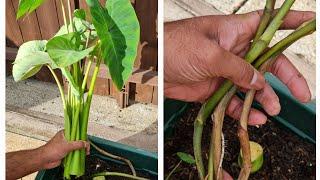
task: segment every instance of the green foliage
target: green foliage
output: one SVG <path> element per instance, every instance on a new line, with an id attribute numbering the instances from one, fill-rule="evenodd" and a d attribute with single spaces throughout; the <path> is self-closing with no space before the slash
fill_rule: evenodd
<path id="1" fill-rule="evenodd" d="M 19 49 L 18 54 L 13 67 L 13 76 L 16 81 L 27 79 L 39 71 L 43 65 L 48 65 L 49 69 L 57 83 L 63 103 L 65 123 L 65 136 L 68 141 L 83 140 L 87 140 L 87 128 L 91 102 L 95 84 L 99 71 L 100 62 L 103 60 L 108 65 L 111 76 L 118 89 L 121 89 L 132 73 L 133 64 L 136 57 L 139 40 L 140 30 L 139 24 L 133 8 L 129 0 L 108 0 L 106 7 L 101 6 L 98 0 L 87 0 L 90 10 L 93 23 L 87 21 L 87 13 L 82 9 L 77 9 L 72 13 L 70 5 L 63 15 L 65 23 L 69 21 L 69 17 L 72 18 L 71 22 L 62 26 L 58 32 L 49 41 L 31 41 L 24 44 Z M 72 175 L 79 177 L 84 174 L 85 167 L 85 150 L 71 152 L 65 157 L 64 164 L 64 178 L 69 180 Z M 45 0 L 20 0 L 17 18 L 33 11 L 42 4 Z M 88 57 L 96 62 L 93 73 L 91 75 L 90 84 L 86 96 L 85 91 L 91 66 L 84 67 L 84 59 Z M 58 67 L 68 82 L 68 90 L 66 95 L 59 79 L 53 70 Z M 112 173 L 108 175 L 123 176 L 118 173 Z M 64 4 L 60 5 L 64 8 Z"/>
<path id="2" fill-rule="evenodd" d="M 13 71 L 13 76 L 15 81 L 19 81 L 24 80 L 32 76 L 38 72 L 44 64 L 51 64 L 52 61 L 47 52 L 45 52 L 45 48 L 47 41 L 45 40 L 34 40 L 36 41 L 31 41 L 27 42 L 20 46 L 15 60 L 14 63 L 12 73 Z"/>
<path id="3" fill-rule="evenodd" d="M 139 23 L 137 17 L 133 8 L 129 0 L 108 0 L 105 8 L 101 5 L 98 0 L 85 0 L 90 8 L 90 12 L 92 17 L 92 22 L 96 30 L 97 34 L 100 39 L 101 43 L 102 55 L 104 62 L 108 65 L 110 74 L 112 79 L 118 90 L 121 90 L 123 86 L 128 79 L 132 72 L 133 64 L 137 54 L 137 49 L 139 41 L 140 31 Z"/>
<path id="4" fill-rule="evenodd" d="M 76 9 L 74 12 L 74 17 L 76 17 L 83 20 L 86 20 L 86 13 L 84 9 Z"/>
<path id="5" fill-rule="evenodd" d="M 81 46 L 80 37 L 79 33 L 75 32 L 74 33 L 64 34 L 66 35 L 57 36 L 49 40 L 46 46 L 49 55 L 52 59 L 54 62 L 56 66 L 61 68 L 66 67 L 79 61 L 87 56 L 93 51 L 94 47 L 95 46 L 82 50 Z"/>
<path id="6" fill-rule="evenodd" d="M 87 29 L 87 27 L 85 26 L 80 18 L 74 17 L 73 19 L 73 23 L 75 28 L 75 32 L 78 32 L 80 34 L 84 33 Z M 69 26 L 63 25 L 55 35 L 56 36 L 54 37 L 59 36 L 63 35 L 68 34 L 68 29 L 71 29 L 72 24 L 67 25 Z"/>
<path id="7" fill-rule="evenodd" d="M 195 164 L 195 160 L 193 156 L 189 154 L 182 152 L 178 152 L 177 155 L 181 160 L 189 164 Z"/>
<path id="8" fill-rule="evenodd" d="M 20 0 L 19 3 L 17 14 L 17 19 L 18 19 L 28 13 L 31 13 L 32 12 L 42 4 L 45 0 Z"/>

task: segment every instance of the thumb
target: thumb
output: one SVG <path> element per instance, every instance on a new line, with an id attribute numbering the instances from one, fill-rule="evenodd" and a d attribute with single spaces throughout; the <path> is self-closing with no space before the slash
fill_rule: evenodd
<path id="1" fill-rule="evenodd" d="M 258 90 L 263 88 L 265 83 L 265 80 L 262 74 L 259 72 L 250 64 L 243 59 L 227 51 L 222 48 L 220 48 L 221 52 L 220 60 L 218 61 L 219 65 L 216 67 L 220 67 L 221 68 L 215 69 L 216 73 L 216 75 L 229 79 L 234 83 L 239 86 L 243 88 L 249 89 L 253 89 Z"/>
<path id="2" fill-rule="evenodd" d="M 72 142 L 68 142 L 67 151 L 70 152 L 76 150 L 87 148 L 89 146 L 88 142 L 84 141 L 70 141 Z"/>

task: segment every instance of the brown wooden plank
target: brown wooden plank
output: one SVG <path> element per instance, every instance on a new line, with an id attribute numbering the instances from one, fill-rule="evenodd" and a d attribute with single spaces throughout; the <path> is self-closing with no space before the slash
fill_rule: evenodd
<path id="1" fill-rule="evenodd" d="M 152 100 L 152 104 L 157 105 L 158 105 L 158 87 L 154 87 L 153 90 Z"/>
<path id="2" fill-rule="evenodd" d="M 54 1 L 48 0 L 50 1 L 45 1 L 36 11 L 37 16 L 40 29 L 41 33 L 43 39 L 49 39 L 58 31 L 60 26 L 59 24 L 57 12 L 56 5 Z"/>
<path id="3" fill-rule="evenodd" d="M 17 54 L 18 49 L 16 48 L 6 47 L 6 60 L 15 60 L 15 58 Z"/>
<path id="4" fill-rule="evenodd" d="M 32 40 L 42 39 L 41 33 L 40 30 L 38 23 L 37 17 L 35 12 L 32 12 L 32 13 L 20 18 L 18 21 L 18 23 L 20 27 L 24 41 L 24 42 Z M 12 0 L 13 5 L 16 11 L 18 8 L 19 0 Z"/>
<path id="5" fill-rule="evenodd" d="M 138 56 L 135 61 L 135 67 L 144 69 L 148 69 L 157 70 L 157 45 L 158 41 L 157 36 L 157 15 L 158 1 L 156 0 L 136 0 L 135 4 L 135 8 L 139 21 L 141 29 L 141 35 L 140 40 L 141 44 L 146 44 L 142 50 L 140 52 L 141 57 Z"/>
<path id="6" fill-rule="evenodd" d="M 136 0 L 135 5 L 136 14 L 137 14 L 140 23 L 141 31 L 141 42 L 145 41 L 152 46 L 156 46 L 157 44 L 157 34 L 156 30 L 157 26 L 156 19 L 157 21 L 158 1 L 156 0 Z"/>
<path id="7" fill-rule="evenodd" d="M 142 49 L 139 49 L 138 50 L 138 55 L 135 61 L 134 67 L 142 69 L 149 69 L 155 71 L 157 71 L 158 67 L 158 49 L 157 47 L 153 47 L 148 44 L 145 44 Z M 141 48 L 141 46 L 139 47 Z"/>
<path id="8" fill-rule="evenodd" d="M 16 13 L 13 4 L 11 0 L 6 0 L 6 38 L 7 38 L 13 43 L 17 46 L 20 46 L 23 42 L 22 34 L 21 33 L 20 28 L 16 20 Z"/>
<path id="9" fill-rule="evenodd" d="M 58 13 L 58 21 L 61 27 L 64 23 L 63 15 L 62 11 L 62 7 L 60 1 L 61 0 L 55 0 L 57 15 Z M 68 20 L 68 5 L 67 1 L 63 0 L 64 5 L 67 18 Z M 74 11 L 75 7 L 75 5 L 74 0 L 69 1 L 71 2 L 71 6 L 72 12 Z M 85 0 L 81 0 L 79 1 L 83 1 Z"/>

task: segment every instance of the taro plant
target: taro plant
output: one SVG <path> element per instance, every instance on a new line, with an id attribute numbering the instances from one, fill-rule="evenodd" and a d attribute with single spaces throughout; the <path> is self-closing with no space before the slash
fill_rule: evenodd
<path id="1" fill-rule="evenodd" d="M 222 127 L 226 108 L 233 95 L 235 95 L 237 88 L 231 81 L 226 80 L 220 87 L 202 106 L 194 122 L 194 132 L 193 139 L 194 155 L 199 177 L 201 180 L 206 179 L 210 180 L 223 178 L 222 174 L 222 164 L 224 152 Z M 262 73 L 265 73 L 268 68 L 274 61 L 274 59 L 292 44 L 301 38 L 312 33 L 316 30 L 316 20 L 313 19 L 303 24 L 289 35 L 271 47 L 268 47 L 274 35 L 281 25 L 285 16 L 289 11 L 295 0 L 285 0 L 284 2 L 278 11 L 274 11 L 275 0 L 266 0 L 266 4 L 255 38 L 251 41 L 251 46 L 244 59 L 251 64 Z M 246 95 L 240 121 L 239 122 L 238 134 L 241 148 L 241 159 L 239 160 L 242 168 L 238 177 L 241 180 L 248 179 L 250 174 L 251 170 L 255 171 L 256 165 L 255 166 L 256 158 L 251 161 L 251 151 L 259 146 L 251 147 L 247 127 L 249 112 L 255 94 L 255 90 L 249 90 Z M 213 123 L 208 164 L 208 168 L 206 171 L 203 160 L 201 144 L 203 129 L 206 119 L 212 114 Z M 261 157 L 262 148 L 258 148 L 260 152 L 258 158 Z M 263 163 L 259 160 L 259 166 Z"/>
<path id="2" fill-rule="evenodd" d="M 77 9 L 72 13 L 70 0 L 60 0 L 64 24 L 56 34 L 50 40 L 35 40 L 27 42 L 20 46 L 13 67 L 13 76 L 15 81 L 19 81 L 24 80 L 36 74 L 44 66 L 48 68 L 52 74 L 58 86 L 63 104 L 64 116 L 64 131 L 65 137 L 68 141 L 87 140 L 87 130 L 90 108 L 91 103 L 96 80 L 101 63 L 107 64 L 113 82 L 119 91 L 122 89 L 132 72 L 134 61 L 136 57 L 140 34 L 140 28 L 138 20 L 134 10 L 129 0 L 108 0 L 104 6 L 97 0 L 85 0 L 91 12 L 88 15 L 84 9 Z M 72 152 L 67 155 L 63 162 L 65 179 L 82 176 L 85 172 L 85 150 L 78 150 Z M 20 0 L 16 18 L 20 18 L 32 12 L 42 4 L 45 0 Z M 65 94 L 61 83 L 54 70 L 60 70 L 67 82 L 67 91 Z M 93 72 L 90 84 L 87 89 L 88 77 L 93 67 Z"/>

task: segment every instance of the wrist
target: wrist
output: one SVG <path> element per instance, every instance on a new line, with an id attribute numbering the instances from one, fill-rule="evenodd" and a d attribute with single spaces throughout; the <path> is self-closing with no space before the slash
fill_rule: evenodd
<path id="1" fill-rule="evenodd" d="M 41 169 L 45 169 L 46 165 L 48 161 L 46 156 L 47 152 L 46 154 L 46 149 L 44 145 L 34 150 L 36 151 L 38 158 L 39 156 L 38 161 L 39 166 Z"/>

